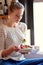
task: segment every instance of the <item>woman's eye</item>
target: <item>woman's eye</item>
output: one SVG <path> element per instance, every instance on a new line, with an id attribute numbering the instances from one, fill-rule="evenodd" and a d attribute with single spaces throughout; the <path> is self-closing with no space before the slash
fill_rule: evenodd
<path id="1" fill-rule="evenodd" d="M 16 17 L 19 17 L 17 14 Z"/>
<path id="2" fill-rule="evenodd" d="M 19 18 L 22 17 L 22 15 L 20 16 L 17 15 L 15 16 Z"/>

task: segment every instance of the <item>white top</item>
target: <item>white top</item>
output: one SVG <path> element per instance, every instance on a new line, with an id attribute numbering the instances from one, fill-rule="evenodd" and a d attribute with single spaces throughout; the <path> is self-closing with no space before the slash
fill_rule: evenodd
<path id="1" fill-rule="evenodd" d="M 17 45 L 17 46 L 23 43 L 20 41 L 23 40 L 25 37 L 26 39 L 26 34 L 25 33 L 27 29 L 27 27 L 25 23 L 20 22 L 16 28 L 10 27 L 3 25 L 0 26 L 0 59 L 2 59 L 1 54 L 5 47 L 6 49 L 12 46 Z M 7 57 L 3 58 L 6 59 L 11 58 L 15 60 L 20 60 L 24 59 L 24 55 L 18 52 L 14 52 L 12 53 Z"/>

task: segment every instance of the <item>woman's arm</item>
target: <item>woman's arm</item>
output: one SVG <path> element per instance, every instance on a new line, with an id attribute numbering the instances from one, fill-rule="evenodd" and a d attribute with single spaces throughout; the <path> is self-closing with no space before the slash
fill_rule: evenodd
<path id="1" fill-rule="evenodd" d="M 15 51 L 17 52 L 19 49 L 18 47 L 14 46 L 10 47 L 6 49 L 4 49 L 4 39 L 5 41 L 4 37 L 5 39 L 3 28 L 4 27 L 0 26 L 0 57 L 1 59 L 8 56 L 10 54 Z"/>
<path id="2" fill-rule="evenodd" d="M 3 58 L 8 56 L 9 55 L 13 52 L 15 51 L 15 52 L 19 51 L 19 48 L 16 46 L 12 46 L 14 47 L 11 47 L 2 51 L 2 56 Z"/>

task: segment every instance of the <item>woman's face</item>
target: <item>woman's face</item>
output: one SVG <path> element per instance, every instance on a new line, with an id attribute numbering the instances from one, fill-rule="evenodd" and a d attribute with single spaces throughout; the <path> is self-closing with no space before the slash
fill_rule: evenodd
<path id="1" fill-rule="evenodd" d="M 23 13 L 24 10 L 22 9 L 18 9 L 14 10 L 14 12 L 10 13 L 9 17 L 10 16 L 11 23 L 12 22 L 13 23 L 17 23 L 22 19 Z"/>

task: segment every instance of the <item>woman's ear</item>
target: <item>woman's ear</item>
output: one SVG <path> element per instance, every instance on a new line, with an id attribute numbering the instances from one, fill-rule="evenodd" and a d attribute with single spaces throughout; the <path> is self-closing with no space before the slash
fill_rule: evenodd
<path id="1" fill-rule="evenodd" d="M 10 15 L 8 15 L 8 19 L 10 19 Z"/>

